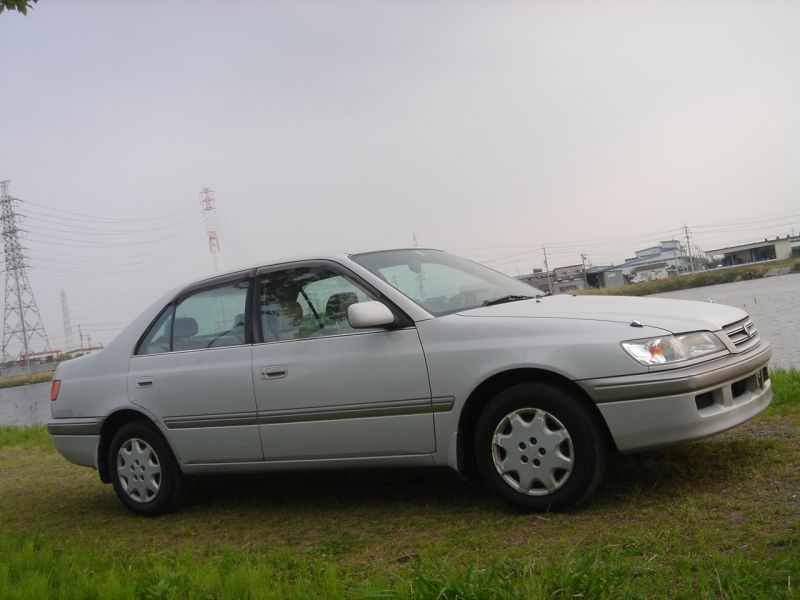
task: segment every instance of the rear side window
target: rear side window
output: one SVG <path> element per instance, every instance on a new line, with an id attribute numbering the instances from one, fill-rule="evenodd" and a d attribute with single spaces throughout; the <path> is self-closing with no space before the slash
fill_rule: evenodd
<path id="1" fill-rule="evenodd" d="M 178 351 L 240 345 L 245 343 L 245 318 L 248 281 L 243 281 L 196 292 L 184 298 L 177 304 L 172 329 L 172 351 Z"/>
<path id="2" fill-rule="evenodd" d="M 169 306 L 153 324 L 142 339 L 136 354 L 141 355 L 239 345 L 247 343 L 245 323 L 246 306 L 249 282 L 241 281 L 195 292 L 181 299 L 176 306 Z"/>
<path id="3" fill-rule="evenodd" d="M 141 355 L 169 352 L 171 349 L 171 335 L 174 307 L 169 306 L 150 328 L 140 344 L 139 348 L 136 354 Z"/>

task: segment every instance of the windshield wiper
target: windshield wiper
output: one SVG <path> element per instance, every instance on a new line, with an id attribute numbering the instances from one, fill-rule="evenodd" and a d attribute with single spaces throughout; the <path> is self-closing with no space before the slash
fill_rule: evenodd
<path id="1" fill-rule="evenodd" d="M 509 295 L 490 300 L 487 300 L 482 303 L 482 306 L 489 306 L 511 302 L 522 300 L 532 299 L 532 296 L 520 295 Z"/>

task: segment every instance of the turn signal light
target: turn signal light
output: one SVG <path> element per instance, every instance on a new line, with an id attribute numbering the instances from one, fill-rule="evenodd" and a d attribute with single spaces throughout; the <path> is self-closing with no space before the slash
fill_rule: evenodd
<path id="1" fill-rule="evenodd" d="M 61 385 L 61 380 L 52 380 L 51 389 L 51 401 L 55 401 L 57 400 Z"/>

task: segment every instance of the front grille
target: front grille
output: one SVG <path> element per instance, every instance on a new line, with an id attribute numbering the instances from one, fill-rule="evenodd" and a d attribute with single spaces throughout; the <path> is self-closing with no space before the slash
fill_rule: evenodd
<path id="1" fill-rule="evenodd" d="M 741 320 L 724 326 L 723 330 L 735 348 L 737 352 L 742 352 L 754 346 L 758 343 L 759 339 L 758 332 L 749 316 Z"/>

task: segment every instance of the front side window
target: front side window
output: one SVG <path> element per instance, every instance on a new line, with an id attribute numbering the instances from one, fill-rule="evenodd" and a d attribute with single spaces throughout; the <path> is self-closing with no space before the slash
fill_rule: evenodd
<path id="1" fill-rule="evenodd" d="M 373 295 L 352 279 L 324 266 L 308 266 L 270 272 L 261 276 L 259 282 L 259 311 L 264 342 L 279 341 L 336 335 L 355 332 L 348 322 L 347 311 L 349 305 L 374 299 Z"/>
<path id="2" fill-rule="evenodd" d="M 350 258 L 372 272 L 434 315 L 441 315 L 501 302 L 533 297 L 543 292 L 520 281 L 468 260 L 441 251 L 416 249 L 408 250 L 385 251 L 355 255 Z"/>
<path id="3" fill-rule="evenodd" d="M 177 351 L 240 345 L 246 343 L 245 324 L 245 316 L 248 281 L 241 281 L 196 292 L 184 298 L 177 304 L 172 329 L 172 350 Z"/>

